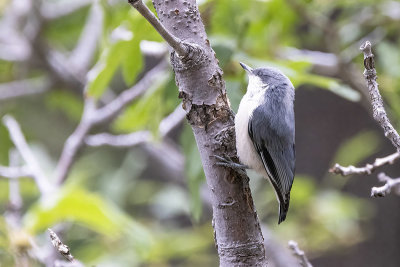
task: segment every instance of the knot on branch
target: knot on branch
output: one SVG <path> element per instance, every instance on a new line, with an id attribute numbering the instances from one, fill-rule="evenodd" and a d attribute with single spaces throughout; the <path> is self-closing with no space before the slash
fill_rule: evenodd
<path id="1" fill-rule="evenodd" d="M 183 43 L 181 44 L 185 46 L 186 50 L 186 54 L 182 56 L 178 55 L 174 50 L 171 54 L 171 63 L 175 71 L 180 72 L 190 69 L 197 69 L 206 62 L 207 57 L 203 49 L 199 46 L 195 44 L 190 43 Z"/>
<path id="2" fill-rule="evenodd" d="M 365 80 L 366 78 L 369 82 L 373 81 L 376 81 L 377 78 L 376 71 L 374 68 L 370 69 L 367 69 L 367 66 L 364 67 L 366 68 L 363 73 Z"/>

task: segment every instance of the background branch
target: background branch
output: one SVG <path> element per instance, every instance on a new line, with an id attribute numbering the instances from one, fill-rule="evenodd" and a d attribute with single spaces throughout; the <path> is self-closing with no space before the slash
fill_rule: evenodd
<path id="1" fill-rule="evenodd" d="M 383 158 L 376 158 L 374 162 L 371 164 L 367 164 L 363 167 L 356 167 L 351 165 L 346 167 L 340 165 L 336 163 L 329 171 L 330 172 L 335 174 L 339 174 L 343 176 L 346 176 L 354 174 L 364 174 L 369 175 L 374 171 L 380 167 L 384 166 L 385 165 L 392 164 L 400 158 L 400 153 L 397 152 Z"/>
<path id="2" fill-rule="evenodd" d="M 11 139 L 29 168 L 37 185 L 40 192 L 44 195 L 53 189 L 51 185 L 42 171 L 34 155 L 28 145 L 23 135 L 20 127 L 16 120 L 10 115 L 3 116 L 3 123 L 7 128 L 10 134 Z"/>
<path id="3" fill-rule="evenodd" d="M 101 108 L 96 108 L 96 104 L 94 99 L 90 97 L 85 98 L 84 111 L 80 122 L 74 132 L 70 135 L 65 143 L 59 160 L 56 168 L 55 175 L 57 183 L 60 184 L 66 179 L 72 165 L 76 158 L 78 152 L 84 143 L 85 142 L 85 138 L 93 127 L 99 124 L 104 123 L 118 115 L 125 107 L 144 93 L 150 86 L 160 72 L 165 71 L 166 65 L 164 60 L 151 70 L 138 82 L 132 87 L 124 91 L 112 101 Z M 92 139 L 92 143 L 97 142 Z"/>
<path id="4" fill-rule="evenodd" d="M 397 195 L 400 195 L 400 177 L 398 178 L 392 178 L 388 176 L 384 173 L 379 173 L 378 176 L 378 180 L 385 183 L 386 184 L 380 187 L 373 187 L 371 190 L 371 196 L 374 197 L 383 197 L 390 193 L 392 189 L 393 189 L 397 190 L 395 191 Z"/>
<path id="5" fill-rule="evenodd" d="M 32 79 L 20 80 L 7 83 L 0 84 L 0 101 L 3 101 L 26 96 L 30 96 L 43 93 L 50 89 L 51 83 L 49 79 L 45 77 L 37 79 L 38 78 Z"/>
<path id="6" fill-rule="evenodd" d="M 128 1 L 151 25 L 157 30 L 160 35 L 181 57 L 185 57 L 188 53 L 188 51 L 187 44 L 184 44 L 181 40 L 177 38 L 168 31 L 160 22 L 151 11 L 143 2 L 142 0 L 128 0 Z M 179 9 L 178 12 L 179 14 Z"/>
<path id="7" fill-rule="evenodd" d="M 51 241 L 53 245 L 60 254 L 72 264 L 63 264 L 62 262 L 58 262 L 57 266 L 69 266 L 82 267 L 83 265 L 73 257 L 69 248 L 69 247 L 62 242 L 55 232 L 50 229 L 48 229 Z"/>
<path id="8" fill-rule="evenodd" d="M 360 48 L 364 55 L 364 66 L 365 68 L 364 73 L 364 77 L 367 83 L 368 91 L 369 89 L 370 98 L 373 110 L 373 117 L 380 125 L 383 128 L 385 136 L 389 139 L 396 148 L 399 153 L 400 151 L 400 137 L 399 135 L 390 122 L 385 111 L 382 98 L 379 91 L 377 80 L 377 76 L 375 68 L 374 57 L 372 53 L 371 47 L 371 43 L 367 40 Z"/>
<path id="9" fill-rule="evenodd" d="M 30 170 L 28 166 L 16 167 L 18 166 L 12 166 L 8 167 L 4 166 L 0 166 L 0 176 L 7 178 L 13 179 L 17 178 L 26 177 L 33 177 L 33 173 Z"/>
<path id="10" fill-rule="evenodd" d="M 311 263 L 308 260 L 304 252 L 298 246 L 297 242 L 290 240 L 288 243 L 289 247 L 293 252 L 293 253 L 300 261 L 300 265 L 303 267 L 312 267 Z"/>

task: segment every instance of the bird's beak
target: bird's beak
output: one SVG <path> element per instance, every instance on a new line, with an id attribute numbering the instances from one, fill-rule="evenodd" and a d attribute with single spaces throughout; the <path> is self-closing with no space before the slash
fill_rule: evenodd
<path id="1" fill-rule="evenodd" d="M 240 63 L 240 64 L 245 71 L 249 73 L 247 74 L 251 74 L 253 70 L 254 69 L 245 64 L 241 62 Z"/>

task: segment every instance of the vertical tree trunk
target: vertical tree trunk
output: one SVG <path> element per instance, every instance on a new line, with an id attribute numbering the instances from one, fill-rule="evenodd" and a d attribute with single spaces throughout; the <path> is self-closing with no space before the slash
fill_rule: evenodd
<path id="1" fill-rule="evenodd" d="M 220 259 L 220 266 L 266 266 L 265 250 L 261 231 L 256 211 L 254 207 L 247 176 L 242 176 L 233 170 L 215 166 L 216 160 L 212 155 L 227 155 L 237 160 L 236 153 L 234 125 L 234 116 L 230 108 L 226 93 L 224 80 L 215 53 L 211 47 L 204 28 L 195 0 L 153 0 L 159 19 L 165 28 L 182 42 L 190 44 L 188 56 L 180 57 L 174 50 L 171 54 L 171 63 L 175 72 L 179 95 L 183 102 L 183 107 L 187 113 L 187 118 L 192 127 L 200 154 L 208 186 L 211 191 L 213 207 L 213 223 L 216 245 Z"/>

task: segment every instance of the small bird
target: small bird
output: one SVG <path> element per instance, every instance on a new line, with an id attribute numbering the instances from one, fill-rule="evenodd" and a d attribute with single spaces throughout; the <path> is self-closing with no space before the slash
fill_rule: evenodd
<path id="1" fill-rule="evenodd" d="M 249 78 L 247 90 L 240 103 L 235 119 L 236 143 L 237 152 L 240 162 L 249 168 L 253 169 L 264 177 L 268 178 L 275 190 L 279 205 L 279 217 L 278 224 L 285 220 L 288 211 L 290 198 L 290 191 L 294 180 L 295 164 L 295 132 L 294 107 L 294 88 L 290 80 L 279 70 L 272 68 L 258 68 L 254 69 L 241 62 L 240 64 L 247 73 Z"/>

